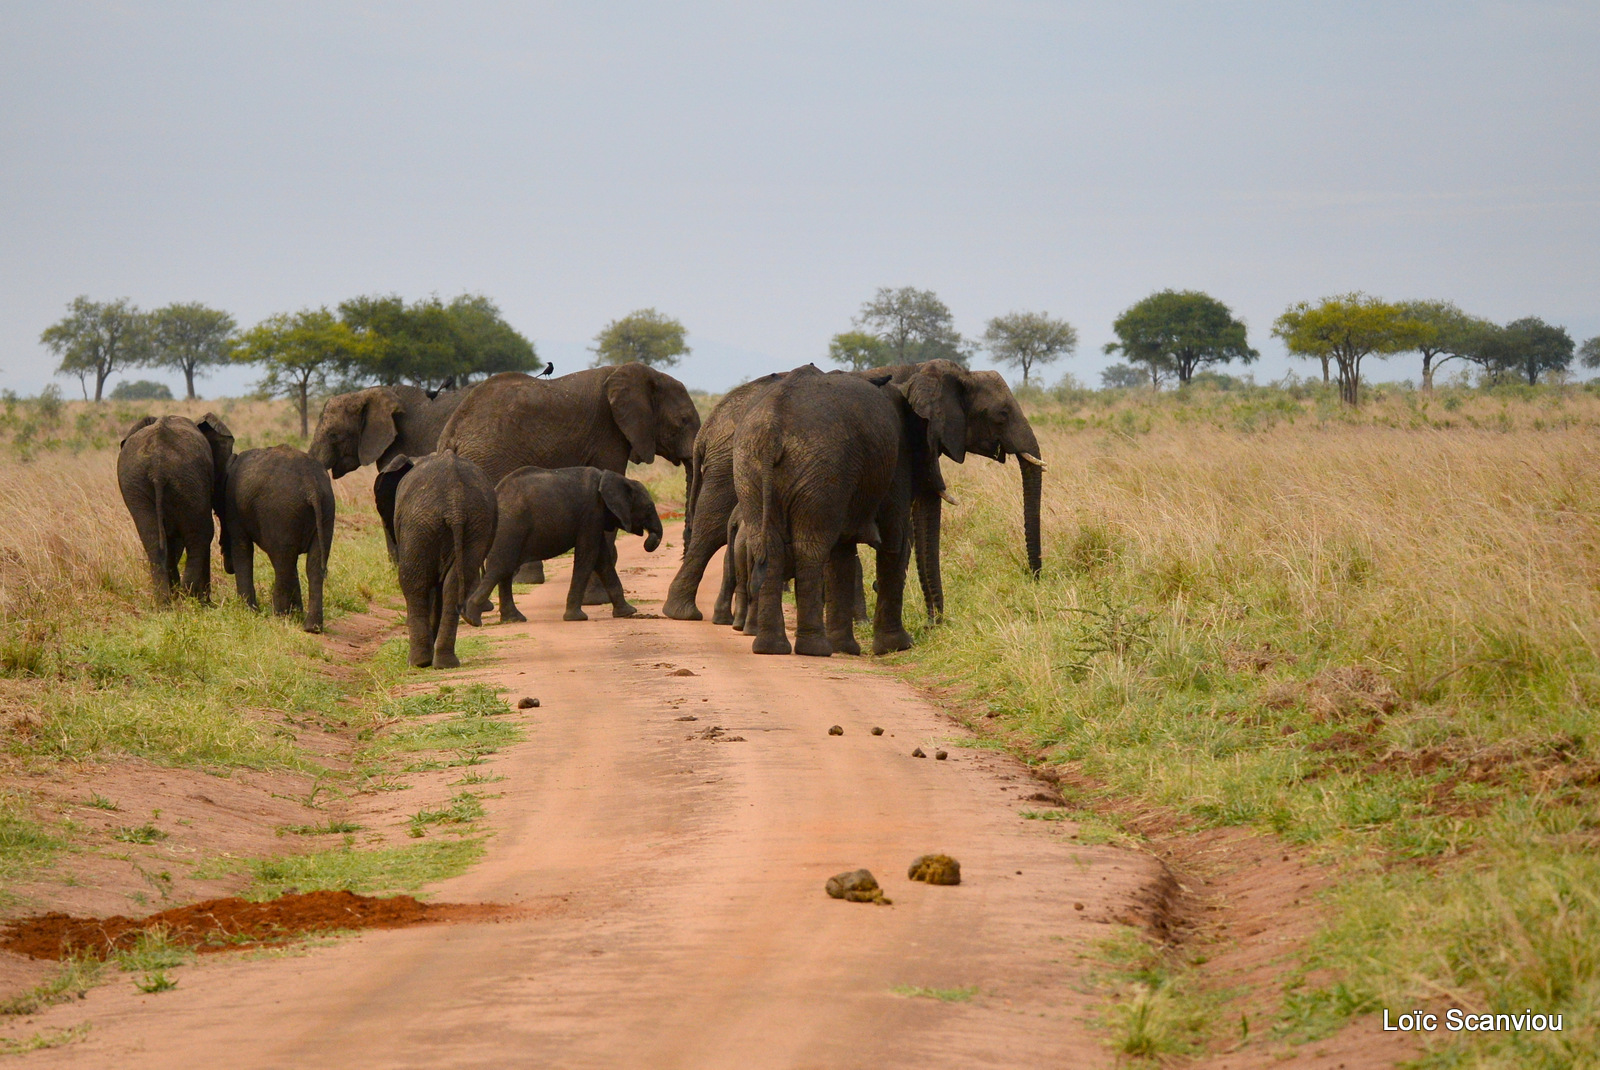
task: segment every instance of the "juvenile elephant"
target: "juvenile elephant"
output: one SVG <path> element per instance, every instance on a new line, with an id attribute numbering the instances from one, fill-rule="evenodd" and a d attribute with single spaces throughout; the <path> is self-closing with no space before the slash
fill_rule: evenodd
<path id="1" fill-rule="evenodd" d="M 325 402 L 307 452 L 337 479 L 362 466 L 376 463 L 380 470 L 398 456 L 421 457 L 434 451 L 441 431 L 467 391 L 441 391 L 432 395 L 412 385 L 398 385 L 372 388 L 336 395 Z"/>
<path id="2" fill-rule="evenodd" d="M 455 668 L 460 664 L 455 652 L 456 629 L 469 592 L 473 589 L 494 536 L 497 520 L 495 489 L 479 467 L 448 449 L 414 460 L 408 457 L 396 457 L 381 471 L 374 485 L 375 499 L 398 570 L 400 585 L 406 600 L 409 637 L 409 663 L 416 667 Z"/>
<path id="3" fill-rule="evenodd" d="M 683 383 L 642 363 L 631 363 L 585 370 L 550 379 L 509 372 L 494 375 L 472 388 L 447 423 L 439 439 L 439 449 L 452 449 L 480 466 L 495 483 L 517 468 L 531 466 L 552 469 L 587 465 L 625 475 L 628 463 L 649 464 L 659 455 L 675 465 L 690 463 L 701 420 Z M 602 600 L 592 588 L 588 600 L 595 605 Z M 509 592 L 509 584 L 501 589 L 502 601 Z"/>
<path id="4" fill-rule="evenodd" d="M 1036 575 L 1041 567 L 1039 507 L 1043 466 L 1036 436 L 1016 400 L 998 372 L 971 372 L 944 361 L 943 373 L 937 381 L 937 398 L 931 396 L 935 383 L 924 385 L 921 399 L 924 409 L 937 420 L 930 420 L 928 433 L 938 439 L 937 451 L 959 463 L 971 452 L 1003 462 L 1008 455 L 1017 455 L 1021 472 L 1025 545 L 1029 569 Z M 782 376 L 766 376 L 729 392 L 707 418 L 696 442 L 686 510 L 683 560 L 661 611 L 667 617 L 690 620 L 702 619 L 695 599 L 708 562 L 726 541 L 727 522 L 735 500 L 732 454 L 733 438 L 746 411 Z M 930 620 L 943 614 L 943 593 L 939 559 L 941 500 L 947 496 L 935 461 L 933 474 L 921 481 L 912 507 L 912 529 L 919 576 Z M 925 366 L 912 363 L 858 374 L 905 385 Z M 712 615 L 716 623 L 731 623 L 734 580 L 726 575 Z"/>
<path id="5" fill-rule="evenodd" d="M 223 558 L 226 571 L 235 575 L 239 596 L 253 609 L 258 607 L 254 578 L 254 555 L 257 545 L 266 553 L 274 568 L 273 612 L 282 615 L 304 609 L 304 630 L 318 634 L 323 629 L 323 590 L 335 523 L 335 503 L 331 481 L 326 469 L 305 452 L 284 445 L 242 452 L 232 459 L 226 485 L 222 529 Z M 309 604 L 303 607 L 298 568 L 300 555 L 305 555 Z"/>
<path id="6" fill-rule="evenodd" d="M 234 438 L 220 418 L 208 412 L 198 425 L 183 416 L 145 417 L 133 425 L 121 441 L 118 463 L 118 486 L 135 524 L 149 564 L 155 600 L 167 606 L 180 583 L 179 560 L 186 555 L 180 584 L 184 593 L 204 601 L 210 598 L 211 541 L 215 532 L 213 513 L 221 517 L 226 476 Z"/>
<path id="7" fill-rule="evenodd" d="M 589 466 L 554 470 L 526 466 L 507 475 L 497 486 L 498 524 L 482 578 L 467 605 L 466 620 L 476 627 L 496 585 L 509 582 L 521 561 L 549 559 L 571 550 L 575 555 L 564 621 L 587 620 L 582 606 L 587 577 L 596 573 L 604 584 L 616 617 L 634 616 L 636 609 L 627 602 L 615 568 L 616 552 L 610 535 L 619 530 L 647 536 L 644 549 L 652 553 L 660 543 L 663 528 L 653 500 L 643 483 Z M 526 620 L 506 593 L 501 598 L 501 621 Z"/>

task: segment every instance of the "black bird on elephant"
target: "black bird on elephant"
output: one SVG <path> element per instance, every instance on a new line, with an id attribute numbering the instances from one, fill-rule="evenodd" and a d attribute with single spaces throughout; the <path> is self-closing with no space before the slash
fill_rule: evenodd
<path id="1" fill-rule="evenodd" d="M 553 374 L 553 363 L 547 363 L 539 375 L 542 377 L 551 377 Z"/>

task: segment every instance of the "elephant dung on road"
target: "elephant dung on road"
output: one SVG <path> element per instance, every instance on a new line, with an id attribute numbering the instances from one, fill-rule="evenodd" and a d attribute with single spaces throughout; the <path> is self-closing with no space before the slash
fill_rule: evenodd
<path id="1" fill-rule="evenodd" d="M 254 578 L 254 553 L 259 545 L 274 566 L 273 611 L 279 616 L 304 609 L 304 630 L 318 634 L 323 628 L 323 589 L 335 524 L 335 498 L 327 470 L 306 453 L 285 445 L 247 451 L 232 458 L 225 490 L 222 537 L 225 570 L 235 575 L 239 596 L 253 609 L 258 607 Z M 297 562 L 305 555 L 309 602 L 303 607 Z"/>
<path id="2" fill-rule="evenodd" d="M 510 472 L 496 487 L 498 518 L 496 533 L 483 576 L 468 603 L 466 620 L 476 627 L 496 585 L 501 585 L 501 621 L 525 620 L 512 601 L 510 583 L 517 566 L 525 560 L 544 560 L 574 550 L 573 572 L 564 619 L 570 621 L 587 620 L 581 605 L 588 575 L 598 574 L 607 591 L 616 617 L 634 616 L 636 609 L 627 601 L 615 567 L 616 551 L 610 536 L 619 530 L 646 536 L 645 551 L 654 552 L 663 536 L 662 523 L 650 493 L 641 482 L 590 466 L 555 470 L 527 467 Z"/>
<path id="3" fill-rule="evenodd" d="M 401 385 L 370 388 L 329 397 L 324 405 L 307 452 L 337 479 L 360 467 L 376 463 L 380 470 L 398 456 L 421 457 L 434 451 L 445 424 L 465 396 L 466 390 L 442 391 L 432 395 L 415 386 Z"/>
<path id="4" fill-rule="evenodd" d="M 159 605 L 168 605 L 179 585 L 188 596 L 208 601 L 210 594 L 211 541 L 216 530 L 212 515 L 222 516 L 226 476 L 234 438 L 220 418 L 208 412 L 198 424 L 182 416 L 145 417 L 130 427 L 121 444 L 117 464 L 119 488 L 135 524 L 149 564 L 154 596 Z M 178 562 L 186 556 L 180 578 Z"/>
<path id="5" fill-rule="evenodd" d="M 417 667 L 455 668 L 460 664 L 454 649 L 457 627 L 467 597 L 475 585 L 494 536 L 498 518 L 494 488 L 478 466 L 446 449 L 416 460 L 406 457 L 395 458 L 381 471 L 374 485 L 376 504 L 387 535 L 407 607 L 410 665 Z"/>

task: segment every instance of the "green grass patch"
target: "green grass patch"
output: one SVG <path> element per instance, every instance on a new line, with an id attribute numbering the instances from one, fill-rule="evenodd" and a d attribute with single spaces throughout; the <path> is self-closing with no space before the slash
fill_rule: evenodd
<path id="1" fill-rule="evenodd" d="M 342 820 L 332 820 L 318 825 L 303 824 L 283 826 L 278 831 L 279 835 L 289 834 L 296 835 L 325 835 L 351 833 L 362 830 L 363 826 L 353 822 Z"/>
<path id="2" fill-rule="evenodd" d="M 85 1022 L 73 1027 L 63 1029 L 42 1031 L 30 1037 L 22 1039 L 0 1038 L 0 1055 L 12 1055 L 67 1046 L 85 1038 L 90 1030 L 92 1024 Z"/>
<path id="3" fill-rule="evenodd" d="M 453 796 L 446 807 L 435 810 L 421 810 L 411 818 L 409 833 L 413 838 L 420 838 L 425 835 L 427 826 L 435 824 L 468 825 L 482 818 L 484 811 L 480 797 L 468 791 Z"/>
<path id="4" fill-rule="evenodd" d="M 99 983 L 104 969 L 104 963 L 91 957 L 78 957 L 65 960 L 54 975 L 27 992 L 0 1002 L 0 1015 L 19 1016 L 31 1015 L 46 1007 L 79 998 L 89 989 Z"/>
<path id="5" fill-rule="evenodd" d="M 170 934 L 165 928 L 158 926 L 141 932 L 132 947 L 115 952 L 114 960 L 122 972 L 150 973 L 177 967 L 192 961 L 195 952 L 184 946 L 173 942 Z"/>
<path id="6" fill-rule="evenodd" d="M 168 838 L 168 834 L 149 822 L 139 826 L 127 826 L 118 828 L 112 832 L 112 837 L 115 841 L 145 845 L 155 844 Z"/>
<path id="7" fill-rule="evenodd" d="M 50 834 L 41 824 L 24 815 L 25 801 L 15 793 L 0 793 L 0 877 L 13 878 L 48 863 L 65 845 L 59 837 Z"/>
<path id="8" fill-rule="evenodd" d="M 482 855 L 483 846 L 480 838 L 466 838 L 458 840 L 438 841 L 401 847 L 362 850 L 346 847 L 310 853 L 245 860 L 217 860 L 196 869 L 196 879 L 208 879 L 240 872 L 248 873 L 253 881 L 245 896 L 257 900 L 269 900 L 290 892 L 308 892 L 320 890 L 343 890 L 364 894 L 415 892 L 428 884 L 461 874 Z"/>
<path id="9" fill-rule="evenodd" d="M 950 1003 L 959 1003 L 970 1002 L 978 993 L 977 986 L 946 988 L 927 987 L 910 985 L 896 985 L 891 990 L 894 994 L 909 998 L 925 998 Z"/>

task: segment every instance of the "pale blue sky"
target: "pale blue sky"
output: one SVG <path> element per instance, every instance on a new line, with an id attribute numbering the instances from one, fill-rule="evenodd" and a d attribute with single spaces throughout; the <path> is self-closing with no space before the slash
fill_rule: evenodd
<path id="1" fill-rule="evenodd" d="M 205 301 L 251 323 L 271 313 L 367 293 L 486 292 L 563 372 L 587 359 L 583 347 L 606 320 L 650 304 L 684 320 L 696 351 L 677 371 L 689 385 L 713 388 L 824 356 L 827 341 L 880 285 L 932 288 L 951 306 L 964 333 L 1011 309 L 1046 309 L 1080 328 L 1080 355 L 1058 367 L 1097 383 L 1112 318 L 1135 300 L 1163 286 L 1205 288 L 1247 318 L 1267 378 L 1291 367 L 1266 331 L 1288 302 L 1358 288 L 1392 298 L 1445 297 L 1497 321 L 1535 313 L 1588 338 L 1600 322 L 1600 3 L 882 3 L 814 4 L 70 3 L 2 1 L 0 5 L 0 384 L 30 394 L 47 381 L 53 360 L 36 339 L 74 295 Z M 248 377 L 236 370 L 205 383 L 207 393 L 241 389 Z M 1405 356 L 1373 378 L 1416 376 Z"/>

